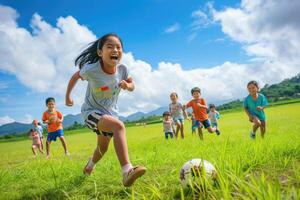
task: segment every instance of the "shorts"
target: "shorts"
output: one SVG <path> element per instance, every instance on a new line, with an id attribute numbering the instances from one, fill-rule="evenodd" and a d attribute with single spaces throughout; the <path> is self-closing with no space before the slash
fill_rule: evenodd
<path id="1" fill-rule="evenodd" d="M 170 138 L 173 138 L 173 132 L 165 132 L 165 138 L 168 139 L 168 135 L 170 135 Z"/>
<path id="2" fill-rule="evenodd" d="M 211 126 L 210 121 L 207 119 L 203 121 L 197 120 L 196 119 L 195 125 L 197 125 L 197 127 L 202 126 L 204 126 L 205 130 L 206 129 Z"/>
<path id="3" fill-rule="evenodd" d="M 89 129 L 93 130 L 97 135 L 102 135 L 108 137 L 108 136 L 111 137 L 113 136 L 113 133 L 109 132 L 105 132 L 98 129 L 98 123 L 100 119 L 101 119 L 104 114 L 102 114 L 94 112 L 94 113 L 89 114 L 86 120 L 85 119 L 85 124 L 87 125 Z"/>
<path id="4" fill-rule="evenodd" d="M 58 137 L 60 137 L 64 136 L 64 134 L 63 129 L 58 129 L 60 130 L 57 130 L 53 132 L 49 132 L 47 137 L 47 141 L 53 141 L 51 140 L 56 141 L 57 136 Z"/>
<path id="5" fill-rule="evenodd" d="M 173 121 L 176 126 L 176 124 L 177 122 L 183 125 L 184 124 L 184 120 L 181 118 L 173 118 Z"/>

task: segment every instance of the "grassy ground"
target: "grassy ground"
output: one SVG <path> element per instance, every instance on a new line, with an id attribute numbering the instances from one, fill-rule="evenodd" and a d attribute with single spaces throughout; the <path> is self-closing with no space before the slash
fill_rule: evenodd
<path id="1" fill-rule="evenodd" d="M 191 135 L 190 122 L 186 121 L 186 138 L 182 140 L 165 140 L 161 124 L 127 128 L 127 136 L 131 160 L 133 164 L 141 164 L 147 167 L 148 171 L 143 178 L 139 179 L 132 188 L 124 188 L 121 181 L 120 168 L 112 145 L 103 159 L 97 165 L 96 169 L 90 177 L 82 176 L 82 169 L 96 145 L 96 137 L 90 130 L 75 130 L 83 133 L 69 134 L 66 138 L 71 153 L 71 157 L 65 157 L 60 142 L 52 143 L 52 159 L 46 160 L 44 155 L 39 155 L 37 159 L 33 158 L 30 147 L 31 140 L 0 143 L 0 199 L 234 199 L 300 199 L 300 103 L 291 104 L 267 108 L 267 132 L 264 141 L 259 136 L 254 142 L 249 139 L 250 124 L 247 119 L 245 114 L 241 112 L 226 113 L 221 116 L 220 125 L 222 132 L 221 136 L 204 132 L 204 141 L 200 141 L 196 135 Z M 218 171 L 219 179 L 218 185 L 206 185 L 205 191 L 200 194 L 193 190 L 182 188 L 179 179 L 179 170 L 184 163 L 193 158 L 202 158 L 214 164 Z"/>

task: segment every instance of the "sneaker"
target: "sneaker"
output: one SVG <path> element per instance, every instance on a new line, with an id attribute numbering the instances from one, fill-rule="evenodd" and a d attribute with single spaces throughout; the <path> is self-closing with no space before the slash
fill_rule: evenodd
<path id="1" fill-rule="evenodd" d="M 90 157 L 86 165 L 83 170 L 83 174 L 89 176 L 92 172 L 95 166 L 95 165 L 92 167 L 90 167 L 88 166 L 90 161 L 91 161 L 91 159 Z"/>
<path id="2" fill-rule="evenodd" d="M 250 138 L 254 140 L 256 135 L 252 130 L 250 133 Z"/>
<path id="3" fill-rule="evenodd" d="M 70 155 L 69 151 L 66 151 L 65 154 L 66 156 L 70 156 Z"/>
<path id="4" fill-rule="evenodd" d="M 220 130 L 217 128 L 216 129 L 216 134 L 219 135 L 221 134 Z"/>
<path id="5" fill-rule="evenodd" d="M 135 167 L 134 167 L 126 173 L 123 176 L 123 185 L 126 187 L 130 187 L 135 181 L 135 180 L 145 174 L 146 170 L 146 168 L 142 166 L 137 166 Z"/>

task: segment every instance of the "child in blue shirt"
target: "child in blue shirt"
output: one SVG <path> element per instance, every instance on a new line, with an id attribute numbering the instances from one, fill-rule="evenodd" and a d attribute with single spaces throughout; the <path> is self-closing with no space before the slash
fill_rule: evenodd
<path id="1" fill-rule="evenodd" d="M 258 93 L 259 89 L 258 83 L 255 81 L 250 81 L 247 85 L 247 87 L 249 94 L 245 99 L 243 104 L 245 112 L 249 118 L 249 121 L 253 123 L 253 127 L 250 133 L 250 138 L 255 139 L 256 132 L 259 127 L 261 129 L 260 130 L 262 138 L 264 138 L 264 136 L 266 129 L 266 118 L 265 114 L 264 109 L 268 104 L 266 97 L 262 94 Z"/>

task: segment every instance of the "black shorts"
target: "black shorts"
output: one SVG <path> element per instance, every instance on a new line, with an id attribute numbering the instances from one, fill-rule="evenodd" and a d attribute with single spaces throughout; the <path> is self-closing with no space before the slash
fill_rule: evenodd
<path id="1" fill-rule="evenodd" d="M 103 114 L 98 113 L 94 112 L 96 113 L 90 113 L 92 114 L 88 115 L 87 119 L 85 120 L 85 124 L 98 135 L 101 135 L 111 137 L 113 136 L 113 133 L 109 132 L 105 132 L 98 129 L 98 123 L 101 118 L 102 118 Z"/>

